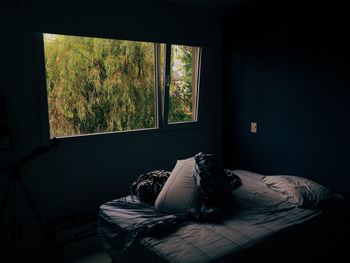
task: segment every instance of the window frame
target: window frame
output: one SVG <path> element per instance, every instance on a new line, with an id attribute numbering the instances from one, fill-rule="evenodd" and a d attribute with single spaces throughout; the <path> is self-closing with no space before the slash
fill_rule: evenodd
<path id="1" fill-rule="evenodd" d="M 197 78 L 194 89 L 196 90 L 195 95 L 195 106 L 193 110 L 193 116 L 194 120 L 187 121 L 173 122 L 169 122 L 169 113 L 170 95 L 169 97 L 170 92 L 171 74 L 170 76 L 171 68 L 171 59 L 172 45 L 177 45 L 179 44 L 174 44 L 166 43 L 166 60 L 165 75 L 164 80 L 165 78 L 165 82 L 164 93 L 165 91 L 164 99 L 164 103 L 165 103 L 164 107 L 163 124 L 166 129 L 182 128 L 187 126 L 191 126 L 196 127 L 199 120 L 199 101 L 200 85 L 201 67 L 202 51 L 202 47 L 194 46 L 190 46 L 193 48 L 197 48 L 198 52 L 197 56 L 198 56 L 196 63 L 197 68 L 195 69 Z"/>
<path id="2" fill-rule="evenodd" d="M 53 34 L 70 35 L 70 34 L 47 32 L 35 32 L 36 51 L 38 60 L 37 67 L 38 65 L 39 93 L 40 136 L 42 143 L 44 143 L 54 138 L 61 140 L 75 140 L 91 138 L 97 138 L 115 136 L 131 136 L 137 134 L 147 134 L 162 131 L 167 131 L 198 128 L 200 127 L 199 101 L 200 97 L 199 95 L 201 87 L 201 80 L 202 47 L 198 46 L 192 46 L 198 49 L 197 78 L 196 88 L 195 109 L 193 112 L 194 120 L 181 122 L 175 122 L 169 123 L 168 117 L 169 109 L 170 73 L 171 49 L 172 45 L 179 45 L 172 43 L 162 43 L 150 42 L 154 44 L 154 60 L 155 64 L 154 77 L 155 99 L 156 123 L 156 127 L 128 130 L 116 131 L 71 135 L 55 137 L 51 137 L 48 106 L 48 99 L 46 75 L 46 69 L 44 47 L 44 34 L 48 33 Z M 165 45 L 164 64 L 164 73 L 163 77 L 165 86 L 161 87 L 161 49 L 161 45 Z M 74 35 L 75 36 L 103 38 L 99 36 Z M 142 42 L 142 40 L 129 40 L 132 41 L 138 41 Z M 114 40 L 119 38 L 110 38 Z M 126 39 L 119 39 L 122 40 L 128 40 Z"/>

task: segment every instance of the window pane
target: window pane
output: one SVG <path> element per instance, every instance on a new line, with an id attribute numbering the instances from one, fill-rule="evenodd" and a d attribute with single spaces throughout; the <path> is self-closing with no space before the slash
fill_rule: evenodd
<path id="1" fill-rule="evenodd" d="M 171 78 L 169 94 L 169 114 L 168 119 L 169 123 L 177 122 L 196 121 L 197 89 L 198 89 L 197 85 L 199 57 L 199 48 L 195 47 L 178 45 L 172 45 L 171 50 L 171 61 L 170 72 Z"/>
<path id="2" fill-rule="evenodd" d="M 155 86 L 154 43 L 119 40 L 61 35 L 44 34 L 44 44 L 48 101 L 50 132 L 51 137 L 57 137 L 140 129 L 156 127 Z"/>

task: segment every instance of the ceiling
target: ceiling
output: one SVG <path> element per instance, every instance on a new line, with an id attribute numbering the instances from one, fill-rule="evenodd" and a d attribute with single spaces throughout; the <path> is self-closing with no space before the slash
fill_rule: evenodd
<path id="1" fill-rule="evenodd" d="M 162 1 L 173 2 L 181 4 L 203 7 L 211 8 L 221 10 L 229 9 L 241 4 L 254 1 L 255 0 L 147 0 L 157 2 Z M 24 4 L 33 3 L 45 3 L 48 1 L 46 0 L 5 0 L 5 3 L 26 3 Z M 103 2 L 108 2 L 110 1 L 114 3 L 123 2 L 142 2 L 145 0 L 131 0 L 133 1 L 127 0 L 99 0 Z M 63 2 L 78 3 L 82 2 L 85 3 L 89 1 L 83 0 L 56 0 L 52 2 L 57 2 L 61 3 Z"/>
<path id="2" fill-rule="evenodd" d="M 176 2 L 184 4 L 192 5 L 196 6 L 200 6 L 218 9 L 225 10 L 223 9 L 228 9 L 243 3 L 245 2 L 252 1 L 250 0 L 170 0 L 168 1 Z"/>
<path id="3" fill-rule="evenodd" d="M 211 8 L 222 10 L 231 8 L 246 2 L 254 1 L 252 0 L 147 0 L 150 1 L 166 1 L 189 5 L 196 6 Z M 45 2 L 48 0 L 18 0 L 12 1 L 14 0 L 8 0 L 4 3 L 10 2 L 21 3 L 38 3 Z M 73 0 L 75 1 L 67 0 L 57 0 L 54 2 L 65 2 L 65 1 L 74 3 L 75 2 L 82 2 L 86 3 L 88 1 L 84 0 Z M 108 2 L 110 1 L 115 3 L 116 2 L 120 1 L 121 2 L 127 2 L 130 0 L 101 0 L 103 3 L 103 1 Z M 134 0 L 135 2 L 139 1 L 142 2 L 145 0 Z"/>

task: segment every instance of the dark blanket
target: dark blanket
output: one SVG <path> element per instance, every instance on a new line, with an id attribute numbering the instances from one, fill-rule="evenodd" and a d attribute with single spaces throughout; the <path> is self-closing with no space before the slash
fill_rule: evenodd
<path id="1" fill-rule="evenodd" d="M 181 224 L 185 224 L 187 220 L 183 217 L 163 213 L 155 209 L 153 205 L 147 204 L 140 202 L 136 196 L 129 196 L 114 200 L 103 204 L 100 208 L 98 232 L 101 239 L 105 247 L 111 256 L 124 252 L 137 238 L 170 230 Z"/>

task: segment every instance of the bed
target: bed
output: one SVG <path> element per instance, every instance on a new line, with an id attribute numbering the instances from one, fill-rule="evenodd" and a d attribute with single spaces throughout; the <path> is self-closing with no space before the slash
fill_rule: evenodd
<path id="1" fill-rule="evenodd" d="M 242 170 L 234 170 L 241 180 L 243 184 L 233 191 L 234 200 L 227 208 L 228 213 L 224 217 L 214 220 L 184 220 L 165 214 L 157 214 L 157 223 L 163 219 L 170 220 L 174 227 L 164 228 L 159 231 L 150 231 L 144 235 L 132 234 L 126 230 L 132 221 L 133 226 L 143 222 L 149 215 L 144 211 L 155 209 L 152 205 L 143 204 L 134 196 L 129 196 L 107 202 L 100 207 L 99 226 L 99 234 L 105 247 L 115 262 L 122 262 L 126 258 L 132 262 L 182 262 L 186 263 L 197 262 L 252 262 L 269 260 L 269 262 L 295 262 L 295 260 L 305 262 L 324 256 L 320 245 L 326 246 L 330 243 L 326 234 L 329 230 L 326 226 L 331 223 L 328 215 L 334 214 L 334 210 L 339 208 L 342 201 L 340 196 L 335 195 L 331 208 L 323 209 L 317 208 L 313 209 L 299 207 L 288 201 L 281 193 L 270 187 L 264 181 L 264 175 Z M 129 204 L 142 205 L 141 209 L 132 210 L 116 205 L 121 202 Z"/>

